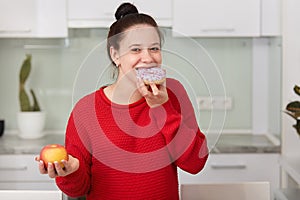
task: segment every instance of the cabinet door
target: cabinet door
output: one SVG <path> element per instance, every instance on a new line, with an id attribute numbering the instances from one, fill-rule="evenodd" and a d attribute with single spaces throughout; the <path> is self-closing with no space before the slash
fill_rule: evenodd
<path id="1" fill-rule="evenodd" d="M 47 175 L 43 175 L 39 173 L 38 167 L 38 163 L 34 159 L 35 155 L 0 155 L 0 189 L 40 189 L 38 190 L 46 189 L 57 189 L 54 179 L 50 179 Z"/>
<path id="2" fill-rule="evenodd" d="M 38 0 L 36 4 L 36 31 L 34 34 L 35 37 L 39 37 L 46 38 L 50 37 L 53 38 L 64 38 L 68 36 L 67 17 L 67 4 L 66 0 Z"/>
<path id="3" fill-rule="evenodd" d="M 128 2 L 124 0 L 105 0 L 101 1 L 95 0 L 88 0 L 84 1 L 80 0 L 68 0 L 68 26 L 71 28 L 82 28 L 105 27 L 109 27 L 115 20 L 114 14 L 119 5 L 123 2 Z M 171 26 L 172 8 L 172 0 L 166 0 L 162 1 L 158 0 L 147 1 L 143 0 L 135 0 L 131 3 L 135 4 L 139 11 L 139 12 L 148 14 L 152 16 L 156 19 L 158 24 L 162 26 Z"/>
<path id="4" fill-rule="evenodd" d="M 141 0 L 134 0 L 133 2 L 137 7 L 140 13 L 144 13 L 154 17 L 159 26 L 167 27 L 171 27 L 172 25 L 172 0 L 153 0 L 149 1 Z"/>
<path id="5" fill-rule="evenodd" d="M 200 173 L 196 175 L 192 175 L 185 172 L 179 169 L 179 178 L 180 184 L 186 184 L 209 183 L 214 183 L 256 181 L 266 181 L 270 182 L 271 188 L 274 190 L 279 188 L 279 180 L 280 172 L 278 160 L 279 158 L 279 154 L 211 154 L 204 168 Z"/>
<path id="6" fill-rule="evenodd" d="M 29 35 L 33 33 L 34 29 L 34 25 L 32 22 L 34 21 L 35 9 L 35 0 L 1 0 L 0 3 L 0 36 L 4 37 L 8 36 L 17 35 Z"/>
<path id="7" fill-rule="evenodd" d="M 113 23 L 114 19 L 114 14 L 115 10 L 119 4 L 120 4 L 121 0 L 104 0 L 100 1 L 96 0 L 84 0 L 86 1 L 78 0 L 68 0 L 68 27 L 73 28 L 81 28 L 104 27 L 108 27 Z"/>
<path id="8" fill-rule="evenodd" d="M 263 36 L 280 36 L 281 34 L 281 0 L 262 0 L 261 6 L 262 6 L 261 27 L 262 27 L 261 34 Z"/>
<path id="9" fill-rule="evenodd" d="M 0 37 L 38 37 L 42 38 L 55 37 L 67 37 L 67 27 L 66 4 L 66 0 L 0 0 Z"/>
<path id="10" fill-rule="evenodd" d="M 190 0 L 186 1 L 180 0 L 174 0 L 174 6 L 173 25 L 174 35 L 180 36 L 182 34 L 186 36 L 198 36 L 215 37 L 254 36 L 260 36 L 260 0 Z"/>

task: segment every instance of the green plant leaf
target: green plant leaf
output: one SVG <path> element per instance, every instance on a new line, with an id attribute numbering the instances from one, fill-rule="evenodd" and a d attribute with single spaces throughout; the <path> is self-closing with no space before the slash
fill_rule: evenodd
<path id="1" fill-rule="evenodd" d="M 300 112 L 300 102 L 298 101 L 292 101 L 294 102 L 289 102 L 291 103 L 287 104 L 286 109 L 287 110 L 291 112 Z"/>
<path id="2" fill-rule="evenodd" d="M 33 104 L 31 105 L 29 97 L 25 89 L 25 83 L 31 71 L 31 57 L 33 57 L 29 54 L 27 54 L 25 59 L 22 64 L 19 75 L 19 98 L 21 109 L 22 112 L 27 111 L 39 111 L 41 110 L 35 94 L 33 91 L 34 90 L 30 90 L 32 96 L 33 102 Z"/>
<path id="3" fill-rule="evenodd" d="M 297 120 L 297 123 L 294 125 L 293 126 L 297 131 L 297 132 L 300 137 L 300 120 Z"/>
<path id="4" fill-rule="evenodd" d="M 300 96 L 300 87 L 296 85 L 294 87 L 294 92 Z"/>
<path id="5" fill-rule="evenodd" d="M 40 111 L 41 110 L 38 102 L 35 94 L 33 90 L 31 89 L 30 91 L 32 95 L 33 99 L 33 102 L 32 111 Z"/>
<path id="6" fill-rule="evenodd" d="M 19 76 L 19 79 L 21 84 L 25 84 L 26 81 L 30 73 L 31 69 L 31 55 L 29 54 L 27 54 L 25 60 L 24 60 L 22 65 L 21 68 Z"/>
<path id="7" fill-rule="evenodd" d="M 20 89 L 19 93 L 19 97 L 21 110 L 22 112 L 31 111 L 30 101 L 28 96 L 25 90 L 24 89 L 23 87 L 22 89 Z"/>
<path id="8" fill-rule="evenodd" d="M 297 120 L 300 116 L 300 112 L 296 112 L 282 111 L 285 113 Z"/>

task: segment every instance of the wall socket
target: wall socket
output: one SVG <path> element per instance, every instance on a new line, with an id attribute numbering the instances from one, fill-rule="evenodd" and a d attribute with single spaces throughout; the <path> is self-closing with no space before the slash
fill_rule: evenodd
<path id="1" fill-rule="evenodd" d="M 224 96 L 198 96 L 197 99 L 198 109 L 203 110 L 228 110 L 232 109 L 232 97 Z"/>

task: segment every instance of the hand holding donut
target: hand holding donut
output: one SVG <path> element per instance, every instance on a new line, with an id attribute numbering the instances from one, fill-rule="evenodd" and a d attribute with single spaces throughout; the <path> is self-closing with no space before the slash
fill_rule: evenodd
<path id="1" fill-rule="evenodd" d="M 165 70 L 164 70 L 159 67 L 152 67 L 150 68 L 138 68 L 136 69 L 137 77 L 137 85 L 138 89 L 141 94 L 145 98 L 147 102 L 150 107 L 155 107 L 161 105 L 166 102 L 168 101 L 168 96 L 165 84 L 166 80 L 166 74 Z"/>

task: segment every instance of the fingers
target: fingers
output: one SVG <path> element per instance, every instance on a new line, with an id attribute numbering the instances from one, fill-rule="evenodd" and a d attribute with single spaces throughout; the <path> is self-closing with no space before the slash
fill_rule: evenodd
<path id="1" fill-rule="evenodd" d="M 165 82 L 161 85 L 158 86 L 154 83 L 152 83 L 147 87 L 144 83 L 139 77 L 137 80 L 137 86 L 138 90 L 142 96 L 146 99 L 147 102 L 150 107 L 155 107 L 161 105 L 167 101 L 168 99 L 167 88 L 166 90 Z"/>
<path id="2" fill-rule="evenodd" d="M 54 178 L 58 176 L 58 174 L 56 172 L 56 168 L 53 163 L 48 163 L 48 168 L 47 169 L 48 175 L 50 178 Z"/>
<path id="3" fill-rule="evenodd" d="M 146 97 L 147 96 L 148 96 L 150 92 L 149 92 L 147 87 L 145 85 L 143 81 L 139 78 L 137 80 L 137 87 L 142 96 Z"/>
<path id="4" fill-rule="evenodd" d="M 42 173 L 44 174 L 48 174 L 48 175 L 50 178 L 54 178 L 60 176 L 66 176 L 67 174 L 66 170 L 63 168 L 59 162 L 55 161 L 54 163 L 48 163 L 47 171 L 44 167 L 44 169 L 46 173 Z"/>
<path id="5" fill-rule="evenodd" d="M 39 160 L 39 170 L 41 174 L 47 174 L 48 173 L 46 169 L 43 161 L 41 160 Z"/>
<path id="6" fill-rule="evenodd" d="M 67 173 L 65 169 L 66 168 L 63 168 L 61 164 L 56 161 L 55 160 L 54 165 L 56 174 L 54 175 L 59 176 L 63 176 L 67 175 Z"/>
<path id="7" fill-rule="evenodd" d="M 149 91 L 149 89 L 140 78 L 138 78 L 137 83 L 137 87 L 139 91 L 142 95 L 142 96 L 146 97 L 152 95 L 156 96 L 159 95 L 160 90 L 155 83 L 150 83 L 150 85 L 149 85 L 151 89 L 151 91 Z"/>
<path id="8" fill-rule="evenodd" d="M 41 158 L 38 156 L 36 156 L 35 159 L 36 162 L 37 160 L 38 164 L 39 172 L 42 174 L 47 174 L 48 173 L 45 167 L 45 165 L 43 161 L 39 159 Z"/>
<path id="9" fill-rule="evenodd" d="M 159 94 L 159 90 L 156 85 L 155 83 L 151 83 L 150 86 L 152 90 L 153 95 L 156 96 Z"/>
<path id="10" fill-rule="evenodd" d="M 34 158 L 38 163 L 38 168 L 40 173 L 43 174 L 49 174 L 47 175 L 51 178 L 54 178 L 58 176 L 63 176 L 67 175 L 66 171 L 62 167 L 59 163 L 59 162 L 55 161 L 54 163 L 48 163 L 47 165 L 47 169 L 45 164 L 38 156 Z M 67 161 L 63 160 L 60 162 L 62 163 L 65 165 L 67 165 Z"/>

